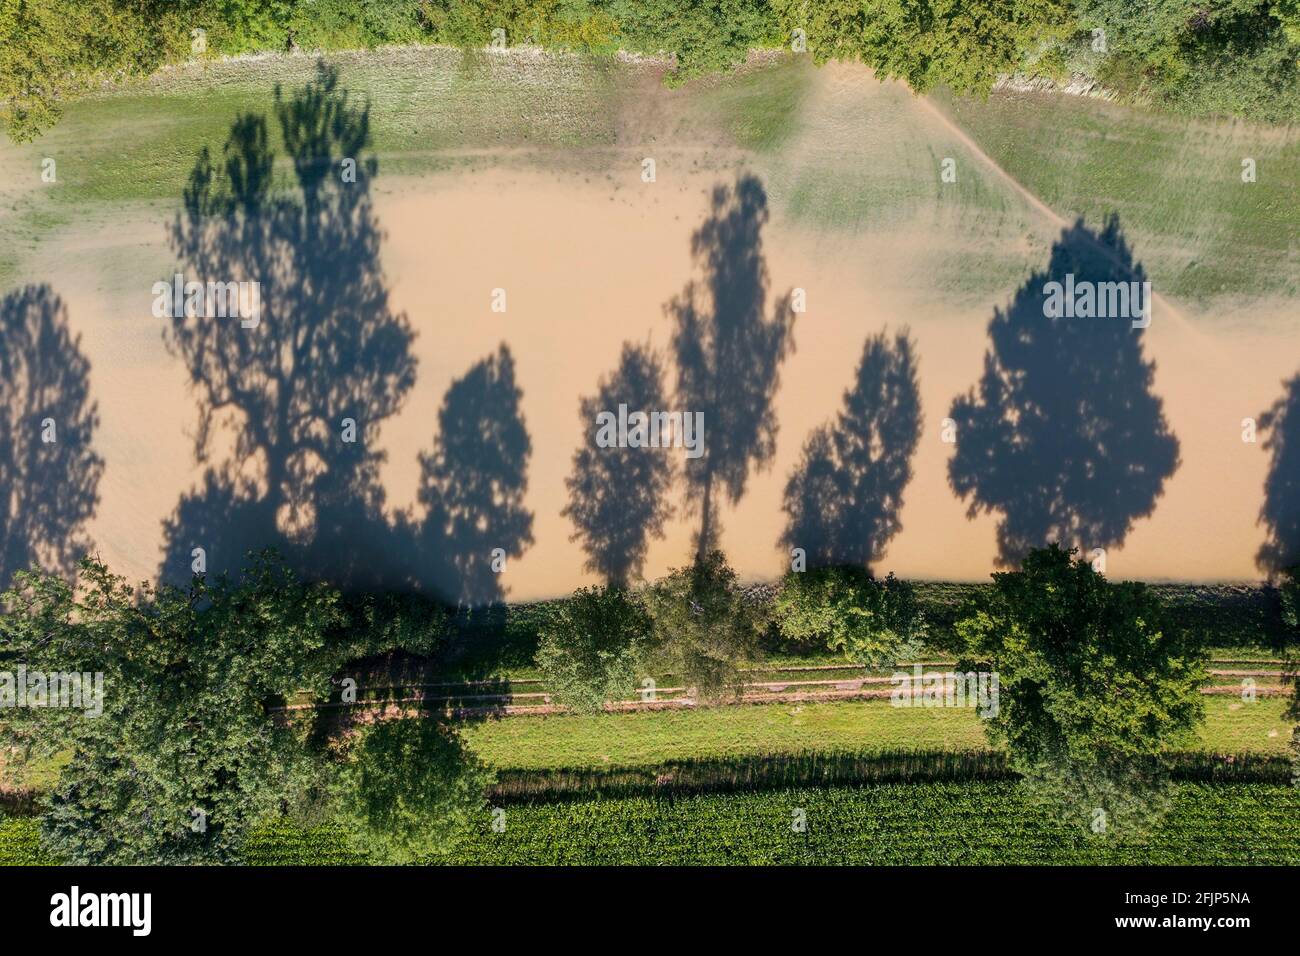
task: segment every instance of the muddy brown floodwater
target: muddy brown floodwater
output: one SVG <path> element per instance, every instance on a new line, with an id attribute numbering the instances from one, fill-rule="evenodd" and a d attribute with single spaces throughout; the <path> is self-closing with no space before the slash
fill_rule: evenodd
<path id="1" fill-rule="evenodd" d="M 419 451 L 430 448 L 442 396 L 453 380 L 505 341 L 515 356 L 523 410 L 533 447 L 526 504 L 534 514 L 534 545 L 506 571 L 510 599 L 559 595 L 591 580 L 563 509 L 572 452 L 593 433 L 578 422 L 578 404 L 616 364 L 623 341 L 648 342 L 666 350 L 671 329 L 662 307 L 691 275 L 690 235 L 704 216 L 715 174 L 681 178 L 653 190 L 584 182 L 547 172 L 493 171 L 384 182 L 375 210 L 386 231 L 383 262 L 394 308 L 406 312 L 417 334 L 418 379 L 401 413 L 383 424 L 379 438 L 389 457 L 381 475 L 391 509 L 415 508 Z M 752 475 L 743 501 L 722 511 L 723 545 L 743 578 L 771 578 L 784 571 L 782 492 L 808 431 L 836 413 L 868 335 L 907 324 L 916 340 L 925 423 L 897 534 L 878 569 L 927 579 L 982 579 L 995 567 L 995 518 L 970 519 L 949 487 L 940 423 L 955 396 L 978 381 L 992 308 L 1006 300 L 957 308 L 914 276 L 914 252 L 929 241 L 923 228 L 830 237 L 788 222 L 777 207 L 764 239 L 774 295 L 794 285 L 807 289 L 808 309 L 795 323 L 796 352 L 784 363 L 776 405 L 780 429 L 773 467 Z M 1108 554 L 1108 573 L 1127 579 L 1256 580 L 1255 555 L 1264 534 L 1257 524 L 1267 463 L 1264 445 L 1242 442 L 1240 421 L 1269 407 L 1300 360 L 1284 304 L 1250 306 L 1250 319 L 1223 314 L 1190 317 L 1179 303 L 1163 303 L 1144 337 L 1146 352 L 1157 364 L 1154 386 L 1181 446 L 1181 462 L 1150 517 L 1138 521 L 1125 543 Z M 95 443 L 106 464 L 99 508 L 89 530 L 109 566 L 134 579 L 153 578 L 159 566 L 163 521 L 199 477 L 191 440 L 197 414 L 180 365 L 161 343 L 161 322 L 149 315 L 148 283 L 122 283 L 110 262 L 157 262 L 162 275 L 169 260 L 161 222 L 141 221 L 102 236 L 70 237 L 66 256 L 46 267 L 44 278 L 67 300 L 72 330 L 81 334 L 102 421 Z M 650 549 L 645 573 L 653 577 L 689 559 L 693 523 L 680 514 Z M 491 289 L 508 289 L 507 313 L 490 311 Z"/>

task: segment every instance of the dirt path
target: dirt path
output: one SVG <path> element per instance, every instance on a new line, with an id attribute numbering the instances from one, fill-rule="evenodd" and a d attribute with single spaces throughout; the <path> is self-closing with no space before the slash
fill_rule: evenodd
<path id="1" fill-rule="evenodd" d="M 712 702 L 699 701 L 689 687 L 656 687 L 656 699 L 606 702 L 602 708 L 609 713 L 752 704 L 810 703 L 856 700 L 889 700 L 896 688 L 879 686 L 895 683 L 892 677 L 864 677 L 850 680 L 815 680 L 754 682 L 741 685 L 741 693 Z M 551 694 L 544 692 L 526 692 L 515 694 L 472 694 L 428 696 L 409 696 L 353 703 L 296 704 L 272 709 L 281 713 L 336 710 L 370 714 L 381 719 L 419 715 L 436 709 L 454 717 L 511 716 L 540 716 L 570 713 L 569 708 L 551 702 Z M 1243 693 L 1241 684 L 1203 686 L 1201 693 L 1207 696 L 1238 696 Z M 1288 687 L 1267 685 L 1254 688 L 1255 697 L 1283 697 L 1292 693 Z M 1213 676 L 1282 676 L 1282 672 L 1211 671 Z"/>

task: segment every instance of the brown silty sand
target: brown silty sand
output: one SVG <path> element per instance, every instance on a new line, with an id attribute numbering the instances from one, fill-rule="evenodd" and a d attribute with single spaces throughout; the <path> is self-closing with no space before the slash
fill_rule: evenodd
<path id="1" fill-rule="evenodd" d="M 641 183 L 636 163 L 615 181 L 527 169 L 379 179 L 375 213 L 386 234 L 382 260 L 394 310 L 406 312 L 417 335 L 418 379 L 401 413 L 383 424 L 379 438 L 389 458 L 381 474 L 391 509 L 416 509 L 417 453 L 431 446 L 441 399 L 450 383 L 504 340 L 512 349 L 532 448 L 526 504 L 534 512 L 534 544 L 505 574 L 510 600 L 557 596 L 594 580 L 582 571 L 585 556 L 562 510 L 573 451 L 595 432 L 577 421 L 578 404 L 614 366 L 625 340 L 667 347 L 671 328 L 663 307 L 692 275 L 689 238 L 708 210 L 708 190 L 731 175 L 714 171 L 686 173 L 668 157 L 654 184 Z M 879 230 L 829 234 L 794 221 L 776 187 L 764 241 L 773 298 L 791 286 L 807 289 L 808 308 L 795 325 L 796 352 L 783 364 L 776 406 L 780 429 L 773 467 L 752 475 L 743 501 L 721 512 L 723 547 L 743 578 L 772 578 L 784 572 L 782 491 L 809 431 L 836 413 L 868 335 L 907 325 L 916 339 L 925 424 L 901 516 L 902 528 L 877 570 L 930 579 L 984 579 L 995 566 L 995 517 L 970 518 L 947 484 L 947 462 L 954 447 L 941 441 L 941 418 L 981 374 L 992 308 L 1005 305 L 1017 283 L 992 300 L 974 305 L 936 288 L 927 271 L 937 256 L 972 245 L 926 215 Z M 1241 441 L 1241 420 L 1270 406 L 1300 359 L 1286 320 L 1296 303 L 1252 304 L 1249 315 L 1197 315 L 1195 304 L 1160 301 L 1143 340 L 1147 356 L 1157 363 L 1154 387 L 1181 448 L 1181 462 L 1150 517 L 1138 521 L 1124 544 L 1107 555 L 1111 576 L 1156 580 L 1248 580 L 1260 577 L 1254 558 L 1264 533 L 1257 523 L 1268 460 L 1264 446 Z M 104 232 L 70 232 L 60 261 L 44 263 L 40 276 L 66 299 L 74 333 L 81 333 L 102 421 L 95 445 L 107 464 L 90 533 L 109 566 L 133 579 L 153 578 L 160 564 L 163 521 L 202 474 L 193 457 L 194 404 L 180 363 L 166 352 L 146 284 L 125 283 L 115 262 L 158 263 L 162 275 L 171 259 L 162 222 L 148 218 Z M 679 514 L 649 552 L 645 573 L 650 578 L 688 561 L 694 522 Z M 1033 235 L 1049 243 L 1063 222 L 1014 183 L 1005 181 Z M 919 120 L 950 139 L 955 131 L 925 101 L 912 99 Z M 877 84 L 867 72 L 840 69 L 816 82 Z M 489 293 L 498 286 L 508 289 L 508 312 L 492 313 Z M 987 163 L 969 143 L 962 162 Z M 1045 264 L 1041 251 L 1025 262 L 1025 271 Z M 894 87 L 875 85 L 879 96 L 900 96 Z M 815 142 L 815 123 L 800 135 Z M 797 163 L 800 142 L 785 157 Z"/>

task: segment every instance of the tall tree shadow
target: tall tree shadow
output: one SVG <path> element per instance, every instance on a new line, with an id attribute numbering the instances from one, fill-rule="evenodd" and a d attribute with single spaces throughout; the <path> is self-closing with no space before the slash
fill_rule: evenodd
<path id="1" fill-rule="evenodd" d="M 787 483 L 783 502 L 789 520 L 781 542 L 785 547 L 803 549 L 809 567 L 849 564 L 868 567 L 883 556 L 886 545 L 901 528 L 899 517 L 905 489 L 912 476 L 911 460 L 921 436 L 922 416 L 914 345 L 905 330 L 894 338 L 892 345 L 883 333 L 866 340 L 853 387 L 844 393 L 844 407 L 835 420 L 814 430 L 805 443 L 802 459 Z"/>
<path id="2" fill-rule="evenodd" d="M 704 413 L 703 455 L 686 461 L 687 508 L 701 517 L 696 540 L 697 561 L 716 548 L 721 533 L 717 513 L 720 492 L 733 505 L 743 496 L 751 467 L 764 468 L 773 460 L 778 425 L 772 402 L 779 384 L 779 365 L 793 348 L 794 315 L 790 292 L 780 298 L 767 316 L 769 276 L 762 246 L 762 230 L 769 217 L 766 192 L 756 176 L 740 175 L 733 186 L 717 185 L 712 192 L 709 215 L 692 237 L 691 251 L 701 278 L 693 279 L 665 310 L 674 323 L 672 345 L 677 364 L 676 399 L 683 413 Z"/>
<path id="3" fill-rule="evenodd" d="M 1144 358 L 1141 335 L 1128 318 L 1048 317 L 1045 313 L 1047 283 L 1086 282 L 1143 282 L 1147 278 L 1124 240 L 1117 216 L 1110 217 L 1098 233 L 1079 220 L 1054 243 L 1046 272 L 1036 272 L 1019 288 L 1006 309 L 996 309 L 988 330 L 991 342 L 978 388 L 955 400 L 950 414 L 956 425 L 957 450 L 949 464 L 949 482 L 959 496 L 970 499 L 968 514 L 998 513 L 998 563 L 1015 565 L 1030 549 L 1053 542 L 1086 550 L 1121 545 L 1136 519 L 1149 515 L 1179 462 L 1179 446 L 1164 417 L 1161 399 L 1151 391 L 1155 365 Z"/>
<path id="4" fill-rule="evenodd" d="M 340 86 L 336 70 L 319 63 L 314 81 L 288 97 L 277 87 L 274 112 L 292 171 L 290 189 L 276 188 L 275 154 L 268 141 L 266 116 L 247 114 L 234 121 L 219 164 L 201 150 L 171 232 L 172 247 L 184 264 L 184 281 L 259 283 L 260 312 L 256 318 L 209 317 L 186 310 L 170 313 L 164 340 L 185 364 L 200 407 L 195 456 L 209 465 L 201 487 L 185 497 L 167 524 L 163 579 L 189 576 L 196 548 L 203 548 L 208 571 L 237 570 L 247 550 L 276 545 L 301 572 L 360 588 L 409 574 L 413 545 L 399 546 L 384 513 L 385 496 L 377 474 L 385 456 L 374 447 L 380 423 L 399 410 L 416 376 L 407 317 L 391 310 L 379 260 L 381 235 L 369 189 L 377 163 L 364 155 L 370 141 L 368 106 L 358 106 Z"/>
<path id="5" fill-rule="evenodd" d="M 1265 434 L 1264 447 L 1271 455 L 1259 520 L 1266 530 L 1267 536 L 1257 555 L 1258 566 L 1272 577 L 1300 563 L 1300 374 L 1284 383 L 1284 393 L 1259 419 L 1259 427 Z"/>
<path id="6" fill-rule="evenodd" d="M 611 376 L 602 379 L 595 394 L 579 402 L 584 442 L 574 454 L 572 472 L 566 480 L 570 500 L 561 513 L 571 519 L 577 529 L 571 539 L 580 541 L 589 556 L 584 569 L 602 576 L 612 586 L 625 586 L 642 572 L 650 537 L 663 538 L 663 525 L 674 511 L 666 498 L 676 470 L 669 452 L 661 447 L 600 447 L 597 443 L 597 415 L 606 412 L 616 414 L 625 405 L 629 416 L 666 411 L 662 365 L 659 357 L 650 347 L 624 343 L 618 367 Z"/>
<path id="7" fill-rule="evenodd" d="M 513 355 L 503 342 L 496 353 L 478 362 L 448 389 L 439 412 L 439 430 L 433 452 L 420 455 L 421 473 L 419 500 L 427 511 L 418 531 L 423 585 L 448 602 L 469 607 L 496 604 L 506 595 L 500 579 L 510 560 L 520 556 L 532 542 L 532 514 L 524 505 L 531 443 L 520 408 L 522 393 L 516 383 Z"/>
<path id="8" fill-rule="evenodd" d="M 99 424 L 97 405 L 90 399 L 89 362 L 80 350 L 80 340 L 69 333 L 66 307 L 48 285 L 31 285 L 12 291 L 0 299 L 0 591 L 8 587 L 15 572 L 35 567 L 71 578 L 77 561 L 91 548 L 84 526 L 96 511 L 103 462 L 93 449 L 94 433 Z"/>

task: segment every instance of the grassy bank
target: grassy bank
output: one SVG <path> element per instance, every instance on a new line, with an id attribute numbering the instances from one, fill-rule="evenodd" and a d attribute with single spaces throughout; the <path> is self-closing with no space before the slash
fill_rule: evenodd
<path id="1" fill-rule="evenodd" d="M 973 710 L 949 708 L 895 708 L 885 701 L 783 705 L 755 705 L 578 716 L 515 717 L 472 724 L 464 728 L 468 744 L 490 765 L 500 768 L 570 768 L 656 764 L 672 760 L 805 751 L 853 751 L 902 748 L 948 750 L 983 749 L 988 746 L 980 718 Z M 1287 702 L 1284 698 L 1262 698 L 1248 705 L 1235 698 L 1207 697 L 1206 720 L 1199 734 L 1205 751 L 1286 754 L 1291 726 L 1284 713 Z"/>
<path id="2" fill-rule="evenodd" d="M 395 48 L 329 55 L 349 92 L 369 105 L 375 152 L 384 178 L 525 164 L 569 175 L 605 177 L 653 154 L 663 170 L 753 167 L 768 185 L 776 211 L 814 231 L 863 233 L 920 224 L 944 252 L 922 272 L 933 288 L 980 303 L 1018 283 L 1054 236 L 1037 212 L 970 154 L 959 138 L 964 130 L 1008 172 L 1062 216 L 1086 215 L 1093 223 L 1116 211 L 1160 292 L 1182 298 L 1294 296 L 1300 290 L 1289 258 L 1294 214 L 1289 199 L 1300 186 L 1300 131 L 1242 123 L 1193 122 L 1089 99 L 1052 94 L 997 94 L 986 100 L 932 95 L 960 130 L 946 128 L 901 84 L 881 84 L 859 67 L 814 68 L 804 59 L 769 55 L 734 74 L 702 78 L 674 90 L 660 82 L 664 65 L 517 49 L 494 55 L 441 48 Z M 0 160 L 14 175 L 0 186 L 0 284 L 11 284 L 52 238 L 73 227 L 121 225 L 123 218 L 170 219 L 199 148 L 219 154 L 232 120 L 244 112 L 273 116 L 275 86 L 291 90 L 310 80 L 316 64 L 310 56 L 274 56 L 175 68 L 127 89 L 71 103 L 62 122 L 33 145 L 0 145 Z M 942 185 L 937 166 L 947 156 L 957 161 L 957 181 Z M 1258 163 L 1258 182 L 1241 183 L 1241 161 L 1248 156 Z M 40 179 L 45 158 L 57 161 L 57 182 Z M 267 128 L 271 148 L 279 150 L 277 123 Z M 282 161 L 276 176 L 287 182 L 289 168 Z"/>
<path id="3" fill-rule="evenodd" d="M 1300 289 L 1300 279 L 1294 267 L 1295 196 L 1300 190 L 1300 128 L 1277 128 L 1243 122 L 1213 122 L 1188 119 L 1085 98 L 1041 93 L 996 93 L 985 99 L 935 95 L 936 103 L 1007 172 L 1062 216 L 1100 222 L 1111 210 L 1119 213 L 1159 292 L 1182 299 L 1202 300 L 1225 294 L 1295 296 Z M 1243 160 L 1254 160 L 1256 181 L 1242 182 Z"/>

